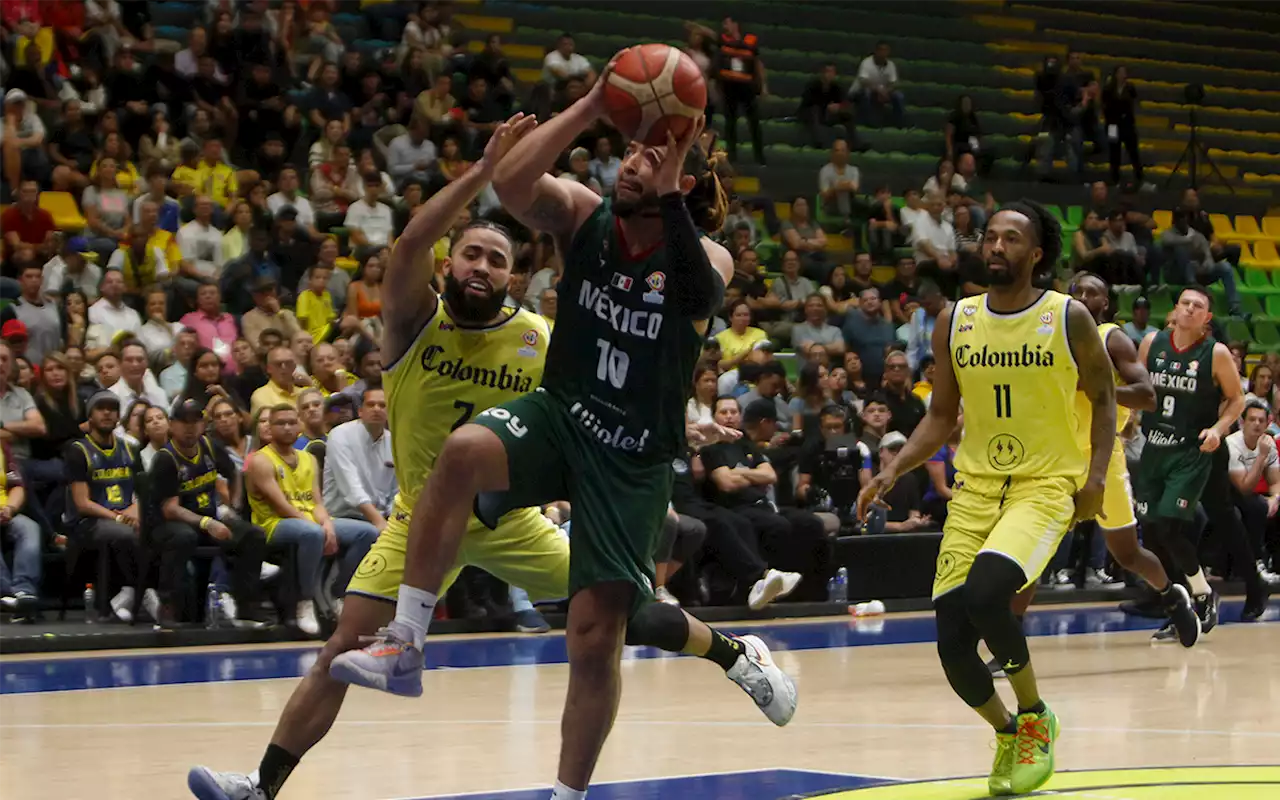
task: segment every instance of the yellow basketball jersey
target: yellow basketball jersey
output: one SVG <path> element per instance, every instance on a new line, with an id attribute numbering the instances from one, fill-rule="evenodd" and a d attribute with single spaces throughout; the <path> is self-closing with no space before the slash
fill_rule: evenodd
<path id="1" fill-rule="evenodd" d="M 496 324 L 485 328 L 458 326 L 441 300 L 436 311 L 407 351 L 395 362 L 383 370 L 382 381 L 386 391 L 393 456 L 399 490 L 395 511 L 409 514 L 434 465 L 447 434 L 482 412 L 534 389 L 541 383 L 550 333 L 546 320 L 522 308 Z"/>
<path id="2" fill-rule="evenodd" d="M 1090 439 L 1090 430 L 1092 415 L 1092 406 L 1087 397 L 1083 392 L 1078 391 L 1076 400 L 1077 414 L 1079 423 L 1078 440 L 1083 451 L 1089 452 L 1091 448 Z M 1131 415 L 1131 409 L 1117 404 L 1117 434 L 1123 430 Z M 1102 323 L 1098 328 L 1105 349 L 1108 336 L 1113 332 L 1118 331 L 1121 335 L 1125 335 L 1118 326 L 1113 323 Z M 1116 386 L 1121 386 L 1125 383 L 1120 377 L 1113 364 L 1112 369 L 1113 378 Z"/>
<path id="3" fill-rule="evenodd" d="M 990 311 L 985 294 L 963 299 L 954 308 L 949 345 L 953 367 L 964 402 L 964 435 L 954 460 L 957 471 L 973 476 L 1016 477 L 1083 477 L 1087 461 L 1075 434 L 1078 428 L 1076 404 L 1078 370 L 1068 341 L 1066 312 L 1069 297 L 1047 290 L 1040 299 L 1024 310 L 1010 314 Z"/>
<path id="4" fill-rule="evenodd" d="M 297 456 L 297 465 L 291 468 L 272 447 L 267 446 L 253 454 L 253 458 L 265 457 L 271 461 L 276 481 L 289 503 L 314 522 L 313 510 L 316 504 L 314 489 L 317 471 L 317 466 L 314 456 L 304 451 L 293 451 Z M 281 519 L 265 500 L 251 493 L 249 497 L 253 523 L 262 528 L 269 538 Z"/>

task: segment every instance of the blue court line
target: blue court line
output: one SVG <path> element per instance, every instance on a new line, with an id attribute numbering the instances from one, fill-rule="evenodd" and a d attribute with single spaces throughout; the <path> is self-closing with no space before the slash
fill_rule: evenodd
<path id="1" fill-rule="evenodd" d="M 643 779 L 594 784 L 590 788 L 590 800 L 744 800 L 748 798 L 788 798 L 796 796 L 861 788 L 888 782 L 884 778 L 790 769 L 765 769 L 754 771 L 707 774 L 683 777 Z M 551 790 L 546 788 L 499 791 L 489 791 L 427 797 L 420 800 L 546 800 Z"/>
<path id="2" fill-rule="evenodd" d="M 167 651 L 159 654 L 51 659 L 14 662 L 0 661 L 0 694 L 9 694 L 301 677 L 314 662 L 317 648 L 194 652 Z M 801 650 L 932 642 L 936 640 L 933 617 L 843 618 L 800 624 L 752 626 L 751 632 L 762 637 L 774 650 Z M 523 636 L 427 642 L 426 658 L 430 669 L 560 664 L 568 662 L 563 635 Z M 1026 618 L 1026 631 L 1033 636 L 1153 630 L 1159 621 L 1128 616 L 1108 606 L 1091 608 L 1032 611 Z M 680 657 L 651 647 L 628 647 L 623 658 L 638 659 Z M 1238 619 L 1240 601 L 1223 602 L 1223 620 Z"/>

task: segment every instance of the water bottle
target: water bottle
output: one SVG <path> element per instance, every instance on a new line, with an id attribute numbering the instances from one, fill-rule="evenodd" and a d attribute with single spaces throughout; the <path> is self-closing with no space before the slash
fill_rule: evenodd
<path id="1" fill-rule="evenodd" d="M 97 615 L 95 599 L 95 593 L 93 583 L 88 583 L 85 587 L 83 595 L 85 619 L 86 624 L 92 624 L 97 622 Z"/>
<path id="2" fill-rule="evenodd" d="M 837 587 L 836 589 L 837 580 L 834 576 L 828 580 L 827 587 L 827 592 L 828 602 L 833 603 L 837 602 Z"/>
<path id="3" fill-rule="evenodd" d="M 848 597 L 848 573 L 846 568 L 842 567 L 837 572 L 835 577 L 836 585 L 836 602 L 847 603 Z"/>
<path id="4" fill-rule="evenodd" d="M 217 586 L 210 582 L 207 587 L 205 614 L 205 625 L 206 629 L 213 629 L 217 628 L 219 623 L 220 603 L 220 599 Z"/>

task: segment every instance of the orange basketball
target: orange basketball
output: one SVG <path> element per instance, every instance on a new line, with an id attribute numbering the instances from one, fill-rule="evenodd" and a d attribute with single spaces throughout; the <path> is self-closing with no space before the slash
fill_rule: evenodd
<path id="1" fill-rule="evenodd" d="M 609 118 L 625 137 L 651 145 L 666 145 L 668 130 L 679 138 L 705 110 L 707 95 L 705 80 L 697 64 L 687 54 L 665 44 L 652 43 L 630 47 L 618 56 L 608 77 L 605 89 L 605 102 Z"/>

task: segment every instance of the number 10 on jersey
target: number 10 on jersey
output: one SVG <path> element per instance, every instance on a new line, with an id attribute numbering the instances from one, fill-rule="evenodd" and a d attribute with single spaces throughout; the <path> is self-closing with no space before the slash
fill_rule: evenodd
<path id="1" fill-rule="evenodd" d="M 1011 417 L 1011 389 L 1009 384 L 997 384 L 993 386 L 995 398 L 995 410 L 997 418 L 1007 418 Z"/>
<path id="2" fill-rule="evenodd" d="M 617 389 L 622 389 L 625 385 L 629 364 L 629 357 L 627 353 L 619 349 L 604 339 L 598 339 L 597 346 L 600 352 L 597 369 L 597 378 L 608 383 Z"/>

